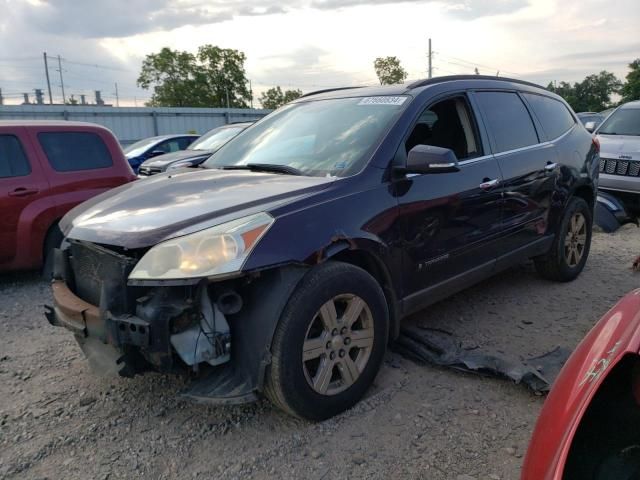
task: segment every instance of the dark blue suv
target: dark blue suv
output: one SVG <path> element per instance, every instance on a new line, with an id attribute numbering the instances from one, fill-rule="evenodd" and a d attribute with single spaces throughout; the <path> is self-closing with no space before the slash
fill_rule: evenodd
<path id="1" fill-rule="evenodd" d="M 273 112 L 227 144 L 197 169 L 160 174 L 116 189 L 74 209 L 60 223 L 66 239 L 55 258 L 54 306 L 47 313 L 50 322 L 71 329 L 91 361 L 110 359 L 123 376 L 148 370 L 198 373 L 183 395 L 205 403 L 249 402 L 262 393 L 283 410 L 300 417 L 323 420 L 352 406 L 361 398 L 379 370 L 387 344 L 398 336 L 401 318 L 529 258 L 544 278 L 569 282 L 581 273 L 589 252 L 599 162 L 597 146 L 563 99 L 533 84 L 501 78 L 462 75 L 387 87 L 340 89 L 309 94 Z"/>

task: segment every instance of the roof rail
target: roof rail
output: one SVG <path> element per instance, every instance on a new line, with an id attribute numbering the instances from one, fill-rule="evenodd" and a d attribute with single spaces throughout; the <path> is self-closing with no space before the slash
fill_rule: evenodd
<path id="1" fill-rule="evenodd" d="M 331 88 L 314 91 L 302 95 L 298 98 L 302 98 L 318 94 L 336 91 L 346 90 L 350 89 L 354 89 L 363 88 L 362 86 L 355 86 L 351 87 L 341 87 Z"/>
<path id="2" fill-rule="evenodd" d="M 467 80 L 485 80 L 502 81 L 522 84 L 547 90 L 546 88 L 540 85 L 534 83 L 507 77 L 503 77 L 483 75 L 454 75 L 437 77 L 429 79 L 418 80 L 408 85 L 408 89 L 421 87 L 446 82 L 444 81 Z"/>

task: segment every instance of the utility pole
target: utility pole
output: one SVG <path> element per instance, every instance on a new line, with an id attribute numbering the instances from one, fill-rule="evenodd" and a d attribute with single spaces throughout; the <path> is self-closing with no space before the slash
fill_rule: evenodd
<path id="1" fill-rule="evenodd" d="M 0 106 L 3 105 L 3 99 L 4 101 L 2 94 L 2 90 L 0 87 Z"/>
<path id="2" fill-rule="evenodd" d="M 229 93 L 228 88 L 225 88 L 226 96 L 227 109 L 231 108 L 230 107 L 229 97 Z"/>
<path id="3" fill-rule="evenodd" d="M 66 99 L 64 87 L 63 76 L 61 64 L 61 58 L 59 54 L 58 57 L 59 73 L 60 77 L 61 85 L 63 101 L 63 104 L 66 104 Z"/>
<path id="4" fill-rule="evenodd" d="M 44 65 L 46 77 L 48 91 L 49 99 L 49 104 L 51 105 L 53 104 L 51 87 L 50 82 L 49 74 L 47 57 L 47 53 L 43 52 L 44 61 Z"/>
<path id="5" fill-rule="evenodd" d="M 118 85 L 116 81 L 115 85 L 115 89 L 116 103 L 116 107 L 119 107 L 119 102 Z"/>
<path id="6" fill-rule="evenodd" d="M 252 84 L 251 80 L 249 80 L 250 88 L 250 97 L 251 95 L 250 106 L 252 110 L 253 108 L 253 97 Z"/>
<path id="7" fill-rule="evenodd" d="M 428 78 L 431 79 L 432 77 L 432 45 L 431 38 L 429 38 L 428 41 Z"/>

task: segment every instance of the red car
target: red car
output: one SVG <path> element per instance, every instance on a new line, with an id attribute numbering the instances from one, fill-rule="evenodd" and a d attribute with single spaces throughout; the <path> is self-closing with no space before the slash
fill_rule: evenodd
<path id="1" fill-rule="evenodd" d="M 114 135 L 107 129 L 98 125 L 86 123 L 35 121 L 0 121 L 0 271 L 23 269 L 34 269 L 42 266 L 48 252 L 59 245 L 62 235 L 57 225 L 59 220 L 73 207 L 98 194 L 136 179 Z"/>
<path id="2" fill-rule="evenodd" d="M 521 480 L 636 480 L 640 478 L 640 288 L 626 295 L 601 319 L 577 348 L 559 375 L 539 417 L 523 467 Z"/>

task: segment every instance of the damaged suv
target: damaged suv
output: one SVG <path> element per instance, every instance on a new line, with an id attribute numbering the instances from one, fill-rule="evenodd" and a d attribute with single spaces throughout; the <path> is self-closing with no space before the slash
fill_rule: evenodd
<path id="1" fill-rule="evenodd" d="M 275 111 L 229 142 L 199 168 L 176 170 L 113 190 L 75 208 L 60 222 L 66 240 L 56 253 L 53 284 L 54 304 L 46 313 L 50 323 L 71 329 L 91 363 L 129 376 L 148 370 L 191 373 L 193 378 L 183 395 L 198 401 L 217 403 L 247 403 L 262 393 L 283 410 L 305 419 L 325 419 L 352 406 L 362 397 L 379 370 L 387 344 L 399 335 L 399 319 L 530 257 L 543 277 L 559 281 L 573 280 L 584 267 L 589 251 L 599 161 L 597 146 L 563 99 L 531 83 L 492 77 L 464 76 L 439 78 L 399 86 L 333 90 L 309 94 Z"/>

